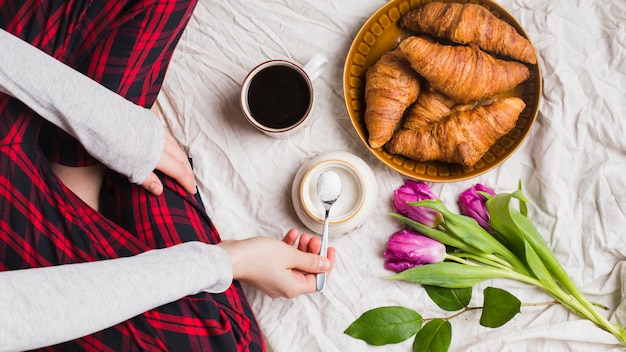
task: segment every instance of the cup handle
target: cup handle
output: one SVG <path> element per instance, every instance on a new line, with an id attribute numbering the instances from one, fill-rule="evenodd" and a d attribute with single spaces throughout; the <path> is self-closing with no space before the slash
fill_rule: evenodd
<path id="1" fill-rule="evenodd" d="M 325 69 L 326 64 L 328 60 L 326 56 L 320 53 L 313 56 L 304 66 L 303 68 L 307 73 L 312 81 L 318 78 Z"/>

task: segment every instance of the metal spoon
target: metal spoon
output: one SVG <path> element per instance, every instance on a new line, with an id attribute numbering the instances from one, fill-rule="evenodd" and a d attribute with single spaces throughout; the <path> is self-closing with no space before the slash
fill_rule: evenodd
<path id="1" fill-rule="evenodd" d="M 322 234 L 322 239 L 320 255 L 325 257 L 327 256 L 328 242 L 328 231 L 329 215 L 330 209 L 339 197 L 341 193 L 341 181 L 339 175 L 335 172 L 331 170 L 327 170 L 320 175 L 317 181 L 317 187 L 318 195 L 324 207 L 325 211 L 324 222 Z M 316 275 L 316 288 L 318 292 L 322 291 L 324 287 L 326 276 L 325 272 Z"/>

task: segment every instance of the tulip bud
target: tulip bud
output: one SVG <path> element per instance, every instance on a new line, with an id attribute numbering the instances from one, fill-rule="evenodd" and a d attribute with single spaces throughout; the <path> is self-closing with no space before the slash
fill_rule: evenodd
<path id="1" fill-rule="evenodd" d="M 404 185 L 394 191 L 393 205 L 398 213 L 420 223 L 432 228 L 438 225 L 443 219 L 442 215 L 435 210 L 429 208 L 407 204 L 407 203 L 416 202 L 424 200 L 433 200 L 437 198 L 427 184 L 410 180 L 406 180 Z"/>
<path id="2" fill-rule="evenodd" d="M 442 262 L 446 256 L 446 250 L 445 245 L 426 236 L 407 230 L 403 230 L 393 234 L 390 238 L 388 242 L 387 248 L 384 253 L 386 259 L 385 268 L 393 271 L 400 272 L 416 266 Z"/>
<path id="3" fill-rule="evenodd" d="M 490 216 L 486 208 L 486 204 L 487 198 L 482 194 L 477 192 L 484 192 L 495 196 L 494 190 L 481 184 L 477 184 L 459 195 L 459 206 L 462 214 L 473 218 L 478 222 L 481 227 L 490 232 L 493 232 L 489 224 Z"/>

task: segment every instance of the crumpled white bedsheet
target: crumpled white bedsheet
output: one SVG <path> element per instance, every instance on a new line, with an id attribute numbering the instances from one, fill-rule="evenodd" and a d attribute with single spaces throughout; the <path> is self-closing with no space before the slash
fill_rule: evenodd
<path id="1" fill-rule="evenodd" d="M 382 164 L 363 146 L 350 122 L 343 99 L 342 78 L 344 61 L 352 40 L 365 21 L 386 2 L 381 0 L 267 0 L 233 1 L 200 0 L 174 56 L 156 107 L 174 134 L 192 155 L 206 209 L 224 238 L 244 239 L 255 234 L 280 238 L 291 227 L 306 230 L 291 207 L 290 186 L 299 165 L 321 153 L 338 150 L 350 152 L 367 161 L 379 181 L 379 207 L 358 232 L 332 240 L 331 245 L 337 248 L 337 263 L 324 292 L 287 299 L 272 300 L 246 286 L 248 296 L 266 336 L 269 351 L 411 351 L 411 340 L 395 345 L 372 347 L 343 333 L 344 329 L 366 310 L 385 305 L 402 305 L 420 311 L 425 318 L 450 315 L 438 309 L 419 286 L 382 280 L 391 273 L 383 269 L 383 253 L 388 237 L 403 226 L 388 216 L 392 191 L 403 183 L 404 177 Z M 498 168 L 478 178 L 456 183 L 432 184 L 433 191 L 454 210 L 458 194 L 478 182 L 501 191 L 512 191 L 522 179 L 527 196 L 533 201 L 529 214 L 574 280 L 593 299 L 612 308 L 605 313 L 626 324 L 626 307 L 614 314 L 626 293 L 626 175 L 626 0 L 501 0 L 497 1 L 520 21 L 537 49 L 544 80 L 544 93 L 537 122 L 522 147 Z M 317 101 L 315 117 L 308 129 L 295 138 L 277 141 L 256 131 L 244 120 L 238 105 L 239 86 L 249 69 L 267 59 L 286 58 L 303 63 L 318 52 L 329 56 L 327 69 L 315 83 Z M 610 351 L 623 349 L 613 337 L 557 305 L 522 308 L 522 312 L 502 328 L 490 329 L 478 325 L 479 312 L 470 312 L 452 320 L 453 339 L 450 351 Z M 490 285 L 505 288 L 525 302 L 544 302 L 550 297 L 531 287 L 504 279 L 482 283 L 474 292 L 473 305 L 482 303 L 482 288 Z"/>

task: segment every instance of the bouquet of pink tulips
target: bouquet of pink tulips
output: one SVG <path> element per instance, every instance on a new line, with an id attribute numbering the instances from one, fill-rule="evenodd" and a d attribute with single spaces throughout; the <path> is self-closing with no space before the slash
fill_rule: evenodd
<path id="1" fill-rule="evenodd" d="M 442 309 L 453 311 L 465 308 L 470 302 L 472 286 L 489 279 L 502 278 L 515 280 L 536 286 L 568 309 L 614 335 L 621 343 L 626 345 L 626 329 L 608 321 L 574 284 L 527 215 L 527 201 L 520 187 L 515 192 L 497 194 L 489 188 L 479 184 L 460 194 L 459 203 L 462 215 L 453 213 L 436 197 L 425 183 L 407 180 L 405 184 L 394 192 L 393 202 L 396 212 L 390 214 L 407 224 L 409 228 L 395 233 L 390 237 L 385 254 L 385 267 L 398 273 L 386 279 L 407 281 L 422 285 L 432 300 Z M 434 319 L 423 325 L 421 314 L 408 308 L 392 306 L 376 308 L 366 312 L 346 329 L 345 333 L 373 345 L 381 345 L 401 342 L 415 335 L 413 351 L 447 351 L 451 341 L 451 326 L 448 319 Z M 489 287 L 485 291 L 480 324 L 489 327 L 499 327 L 519 313 L 521 302 L 505 290 Z"/>

